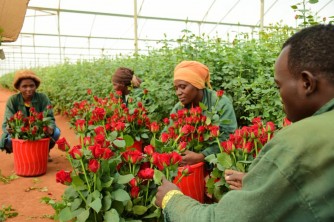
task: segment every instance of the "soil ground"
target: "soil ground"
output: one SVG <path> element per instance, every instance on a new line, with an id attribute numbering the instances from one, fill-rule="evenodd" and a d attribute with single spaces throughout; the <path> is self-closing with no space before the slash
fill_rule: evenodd
<path id="1" fill-rule="evenodd" d="M 41 203 L 41 198 L 48 196 L 53 199 L 60 200 L 66 186 L 56 182 L 55 174 L 60 169 L 70 170 L 70 165 L 63 152 L 57 149 L 57 144 L 50 152 L 53 162 L 48 163 L 48 166 L 46 174 L 36 177 L 19 177 L 6 184 L 0 181 L 0 209 L 4 206 L 8 207 L 10 205 L 18 214 L 18 216 L 5 220 L 9 222 L 35 221 L 39 222 L 44 221 L 51 221 L 50 216 L 54 214 L 53 208 L 47 204 Z M 57 125 L 61 130 L 61 137 L 65 137 L 71 146 L 76 145 L 78 140 L 73 130 L 69 126 L 68 119 L 64 116 L 59 115 L 55 116 Z M 0 152 L 0 166 L 1 174 L 7 177 L 15 174 L 14 169 L 14 165 L 13 154 L 7 154 L 4 152 Z M 1 126 L 4 117 L 5 106 L 7 99 L 15 93 L 0 87 L 0 122 Z M 0 128 L 0 133 L 2 133 L 1 127 Z"/>

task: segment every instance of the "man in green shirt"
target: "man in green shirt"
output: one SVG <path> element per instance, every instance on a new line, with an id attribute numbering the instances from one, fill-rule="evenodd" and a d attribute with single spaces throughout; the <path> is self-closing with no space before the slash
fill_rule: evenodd
<path id="1" fill-rule="evenodd" d="M 242 181 L 242 189 L 228 192 L 218 203 L 209 205 L 199 203 L 181 193 L 175 185 L 165 180 L 158 190 L 156 204 L 163 207 L 165 221 L 254 221 L 334 221 L 334 142 L 332 137 L 334 130 L 334 25 L 318 25 L 306 28 L 295 34 L 285 42 L 275 65 L 275 81 L 281 97 L 286 115 L 294 123 L 278 132 L 275 136 L 262 150 L 251 166 L 249 171 Z"/>

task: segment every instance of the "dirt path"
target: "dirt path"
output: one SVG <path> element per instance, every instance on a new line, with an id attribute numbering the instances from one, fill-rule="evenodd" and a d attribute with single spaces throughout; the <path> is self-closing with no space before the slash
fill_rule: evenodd
<path id="1" fill-rule="evenodd" d="M 3 205 L 7 206 L 11 205 L 19 215 L 16 217 L 5 220 L 11 222 L 34 221 L 52 221 L 48 217 L 54 213 L 54 211 L 52 207 L 42 203 L 40 201 L 42 197 L 48 196 L 54 199 L 60 200 L 66 186 L 55 182 L 55 176 L 56 172 L 61 169 L 70 170 L 70 165 L 66 159 L 63 152 L 59 151 L 56 146 L 49 152 L 54 162 L 48 163 L 48 168 L 46 174 L 38 177 L 20 177 L 5 184 L 0 181 L 0 209 Z M 63 116 L 56 116 L 56 124 L 61 130 L 61 137 L 65 137 L 71 146 L 76 145 L 78 140 L 73 130 L 69 129 L 68 119 Z M 15 173 L 14 170 L 13 156 L 0 151 L 0 168 L 3 176 L 9 176 Z M 0 122 L 1 126 L 4 117 L 5 106 L 7 99 L 14 93 L 0 87 Z M 2 133 L 1 127 L 0 128 L 0 133 Z"/>

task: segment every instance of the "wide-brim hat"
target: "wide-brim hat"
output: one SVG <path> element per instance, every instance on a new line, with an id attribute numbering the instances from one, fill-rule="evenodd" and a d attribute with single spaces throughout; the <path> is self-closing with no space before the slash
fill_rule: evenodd
<path id="1" fill-rule="evenodd" d="M 14 88 L 19 89 L 20 82 L 25 79 L 31 79 L 35 82 L 36 86 L 36 88 L 38 88 L 40 84 L 41 80 L 40 79 L 33 71 L 29 70 L 20 70 L 15 73 L 13 84 Z"/>

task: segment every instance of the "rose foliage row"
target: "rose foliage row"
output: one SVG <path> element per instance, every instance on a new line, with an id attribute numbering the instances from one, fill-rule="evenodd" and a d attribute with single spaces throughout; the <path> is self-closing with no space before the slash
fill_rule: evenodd
<path id="1" fill-rule="evenodd" d="M 142 102 L 136 102 L 130 97 L 128 107 L 122 101 L 120 92 L 112 93 L 107 98 L 102 98 L 92 95 L 91 90 L 87 90 L 90 99 L 74 103 L 68 114 L 71 118 L 70 122 L 78 136 L 78 145 L 70 146 L 64 137 L 57 142 L 59 149 L 65 151 L 73 169 L 69 171 L 61 170 L 56 174 L 56 181 L 68 186 L 63 195 L 61 201 L 55 201 L 49 198 L 45 198 L 46 202 L 52 205 L 55 210 L 55 219 L 61 221 L 67 221 L 75 219 L 77 221 L 127 221 L 131 220 L 144 221 L 163 221 L 162 209 L 155 207 L 155 194 L 163 176 L 171 181 L 175 179 L 182 153 L 186 150 L 200 151 L 212 143 L 218 143 L 222 153 L 207 159 L 215 166 L 207 185 L 209 193 L 214 194 L 217 200 L 227 189 L 221 178 L 224 170 L 231 168 L 246 171 L 252 159 L 261 148 L 264 143 L 272 137 L 275 127 L 271 122 L 263 126 L 260 119 L 256 119 L 252 129 L 244 128 L 240 130 L 226 142 L 219 141 L 219 128 L 215 120 L 215 114 L 204 116 L 202 112 L 205 106 L 181 110 L 160 121 L 153 121 L 148 117 L 148 113 Z M 192 173 L 189 166 L 185 166 L 176 184 L 185 176 Z M 235 145 L 242 141 L 243 146 Z M 218 96 L 222 96 L 223 92 L 219 91 Z"/>

